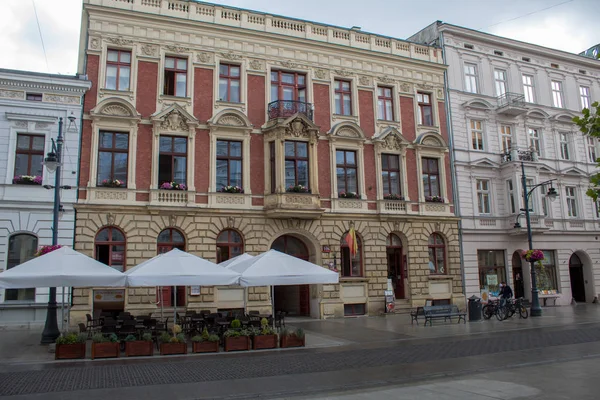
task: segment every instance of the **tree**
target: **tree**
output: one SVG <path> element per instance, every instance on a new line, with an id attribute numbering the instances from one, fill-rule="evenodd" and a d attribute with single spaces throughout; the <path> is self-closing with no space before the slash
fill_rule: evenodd
<path id="1" fill-rule="evenodd" d="M 596 101 L 591 106 L 591 110 L 585 107 L 582 111 L 583 117 L 574 117 L 573 121 L 579 128 L 583 134 L 596 138 L 600 138 L 600 103 Z M 589 188 L 586 194 L 594 199 L 596 202 L 600 196 L 600 173 L 596 173 L 590 177 L 591 188 Z M 600 158 L 596 159 L 598 169 L 600 167 Z"/>

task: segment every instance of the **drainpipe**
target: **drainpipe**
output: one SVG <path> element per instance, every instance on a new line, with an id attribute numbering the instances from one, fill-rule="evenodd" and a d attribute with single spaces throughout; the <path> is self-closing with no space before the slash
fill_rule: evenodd
<path id="1" fill-rule="evenodd" d="M 460 264 L 462 288 L 462 292 L 466 297 L 466 288 L 464 268 L 463 240 L 462 229 L 462 219 L 460 213 L 460 205 L 455 164 L 455 148 L 453 144 L 453 128 L 451 115 L 452 115 L 450 104 L 450 93 L 448 81 L 448 75 L 447 70 L 444 73 L 444 81 L 446 97 L 445 107 L 446 111 L 446 120 L 448 135 L 448 142 L 450 149 L 450 160 L 451 178 L 453 189 L 453 201 L 455 210 L 454 211 L 456 216 L 459 217 L 458 226 L 458 236 L 460 252 Z M 445 49 L 443 32 L 439 32 L 439 44 L 442 49 L 443 62 L 447 65 L 446 53 Z"/>

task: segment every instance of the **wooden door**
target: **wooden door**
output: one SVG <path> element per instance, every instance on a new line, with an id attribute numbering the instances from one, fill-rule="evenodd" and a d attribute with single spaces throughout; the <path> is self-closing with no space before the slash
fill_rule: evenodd
<path id="1" fill-rule="evenodd" d="M 309 315 L 310 311 L 310 294 L 309 285 L 299 285 L 299 294 L 300 300 L 299 305 L 300 303 L 299 311 L 300 315 L 307 316 Z"/>

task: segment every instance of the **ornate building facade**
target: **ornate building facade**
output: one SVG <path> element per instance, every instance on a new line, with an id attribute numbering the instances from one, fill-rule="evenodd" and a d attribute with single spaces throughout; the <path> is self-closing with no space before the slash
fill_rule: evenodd
<path id="1" fill-rule="evenodd" d="M 80 68 L 94 84 L 85 101 L 80 179 L 77 209 L 76 249 L 123 271 L 174 246 L 218 263 L 241 253 L 257 254 L 273 248 L 340 272 L 340 284 L 275 287 L 276 309 L 321 318 L 382 312 L 389 277 L 400 307 L 411 307 L 429 300 L 464 303 L 456 219 L 453 210 L 445 115 L 444 66 L 439 49 L 364 32 L 192 1 L 84 0 Z M 76 289 L 74 293 L 73 321 L 94 309 L 121 308 L 137 313 L 155 312 L 160 300 L 167 309 L 174 304 L 196 310 L 250 309 L 270 311 L 270 288 L 241 289 L 228 287 L 186 287 L 174 292 L 169 288 L 132 288 L 120 290 Z M 352 226 L 357 232 L 360 250 L 352 259 L 343 238 Z"/>
<path id="2" fill-rule="evenodd" d="M 505 281 L 512 286 L 516 296 L 531 297 L 530 265 L 519 256 L 528 246 L 523 196 L 522 169 L 523 163 L 528 190 L 543 182 L 552 181 L 531 192 L 530 201 L 533 247 L 545 251 L 544 267 L 538 268 L 538 286 L 543 304 L 569 305 L 573 299 L 577 302 L 593 302 L 600 292 L 600 250 L 598 244 L 600 217 L 598 207 L 586 194 L 590 175 L 597 172 L 598 144 L 596 139 L 582 135 L 571 119 L 600 98 L 600 61 L 585 57 L 479 32 L 437 21 L 410 39 L 420 43 L 437 44 L 443 47 L 448 70 L 449 110 L 452 116 L 452 138 L 455 157 L 457 205 L 462 221 L 462 253 L 464 257 L 466 296 L 479 295 L 483 291 L 497 295 L 499 282 Z M 559 195 L 555 201 L 546 195 L 553 187 Z"/>

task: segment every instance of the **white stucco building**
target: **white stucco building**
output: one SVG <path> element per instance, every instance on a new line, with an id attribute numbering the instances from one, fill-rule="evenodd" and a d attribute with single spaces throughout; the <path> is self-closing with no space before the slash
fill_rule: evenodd
<path id="1" fill-rule="evenodd" d="M 0 271 L 13 267 L 31 258 L 40 246 L 52 244 L 52 212 L 54 191 L 45 189 L 42 185 L 53 185 L 55 176 L 47 171 L 41 164 L 45 156 L 52 148 L 51 139 L 58 137 L 58 122 L 61 117 L 64 123 L 63 134 L 65 139 L 63 149 L 62 185 L 71 186 L 75 189 L 77 185 L 83 95 L 90 87 L 90 82 L 77 76 L 64 76 L 0 69 Z M 48 288 L 0 290 L 0 326 L 15 325 L 43 325 L 45 318 Z M 76 200 L 76 190 L 62 190 L 61 201 L 64 211 L 59 223 L 59 244 L 73 246 L 74 224 L 75 218 L 73 204 Z M 75 116 L 75 123 L 69 124 L 68 116 Z M 61 292 L 59 288 L 57 301 L 61 302 Z"/>
<path id="2" fill-rule="evenodd" d="M 467 298 L 484 290 L 496 292 L 501 281 L 506 281 L 512 286 L 517 296 L 531 297 L 530 266 L 518 254 L 528 248 L 525 217 L 517 217 L 524 206 L 521 178 L 521 160 L 524 164 L 529 187 L 553 179 L 552 185 L 560 196 L 553 202 L 545 198 L 550 186 L 539 187 L 531 195 L 533 247 L 544 250 L 546 257 L 544 268 L 539 271 L 538 286 L 542 303 L 567 305 L 574 299 L 578 302 L 595 300 L 600 290 L 600 215 L 596 206 L 585 193 L 589 185 L 589 175 L 596 171 L 594 159 L 599 156 L 597 140 L 583 136 L 570 119 L 600 96 L 600 61 L 447 24 L 438 21 L 408 39 L 416 42 L 441 45 L 449 68 L 447 75 L 449 117 L 451 121 L 457 208 L 461 215 L 463 260 Z M 518 219 L 522 228 L 513 227 Z"/>

